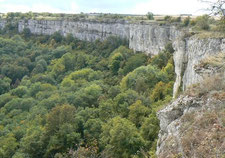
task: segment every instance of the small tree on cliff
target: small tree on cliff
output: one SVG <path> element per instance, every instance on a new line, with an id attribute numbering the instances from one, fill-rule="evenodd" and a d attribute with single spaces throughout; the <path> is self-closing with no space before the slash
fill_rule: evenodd
<path id="1" fill-rule="evenodd" d="M 218 15 L 222 17 L 225 17 L 225 0 L 215 0 L 217 1 L 213 0 L 200 0 L 201 2 L 209 4 L 209 6 L 206 10 L 210 12 L 210 15 Z"/>
<path id="2" fill-rule="evenodd" d="M 220 20 L 219 22 L 218 29 L 221 31 L 225 31 L 225 0 L 200 0 L 201 2 L 209 4 L 209 7 L 205 10 L 209 11 L 210 16 L 211 15 L 220 16 Z"/>
<path id="3" fill-rule="evenodd" d="M 147 15 L 146 15 L 149 20 L 154 20 L 154 14 L 152 12 L 148 12 Z"/>

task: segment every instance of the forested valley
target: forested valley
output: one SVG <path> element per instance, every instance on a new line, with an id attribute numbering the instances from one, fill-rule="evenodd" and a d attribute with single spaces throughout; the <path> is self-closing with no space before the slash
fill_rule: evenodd
<path id="1" fill-rule="evenodd" d="M 12 26 L 8 26 L 6 29 L 1 31 L 0 38 L 0 158 L 7 158 L 87 158 L 108 158 L 134 158 L 155 157 L 156 146 L 159 129 L 159 122 L 157 118 L 156 113 L 162 106 L 170 101 L 172 97 L 172 93 L 175 77 L 173 61 L 173 49 L 171 44 L 168 44 L 164 50 L 156 56 L 148 56 L 141 52 L 135 52 L 128 48 L 128 44 L 126 40 L 115 37 L 110 37 L 104 41 L 86 42 L 78 40 L 69 34 L 65 37 L 57 32 L 50 36 L 36 35 L 32 35 L 28 28 L 19 34 L 13 30 Z"/>

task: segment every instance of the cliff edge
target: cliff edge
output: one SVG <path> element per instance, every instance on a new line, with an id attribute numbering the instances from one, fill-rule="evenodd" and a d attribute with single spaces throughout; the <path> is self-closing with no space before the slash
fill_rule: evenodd
<path id="1" fill-rule="evenodd" d="M 202 81 L 188 88 L 185 93 L 162 110 L 158 112 L 158 117 L 160 121 L 160 130 L 157 151 L 158 158 L 167 158 L 180 157 L 184 158 L 193 157 L 201 157 L 203 158 L 216 157 L 220 158 L 225 156 L 225 79 L 225 54 L 217 54 L 219 55 L 210 56 L 200 61 L 198 65 L 193 66 L 195 69 L 197 74 L 203 78 Z"/>

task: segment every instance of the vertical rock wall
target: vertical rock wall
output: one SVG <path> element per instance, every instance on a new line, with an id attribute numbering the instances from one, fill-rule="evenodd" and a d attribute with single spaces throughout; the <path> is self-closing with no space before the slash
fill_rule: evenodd
<path id="1" fill-rule="evenodd" d="M 19 32 L 22 32 L 24 28 L 29 28 L 32 34 L 41 34 L 50 35 L 58 31 L 65 36 L 70 33 L 75 37 L 81 40 L 92 41 L 98 39 L 103 40 L 110 36 L 118 36 L 129 40 L 129 47 L 136 51 L 140 51 L 145 52 L 148 54 L 155 55 L 159 53 L 164 47 L 167 43 L 175 40 L 178 35 L 179 37 L 180 31 L 175 26 L 171 26 L 167 25 L 161 26 L 156 23 L 150 23 L 146 24 L 142 23 L 135 24 L 124 21 L 102 21 L 104 22 L 96 21 L 77 21 L 43 20 L 21 20 L 18 26 Z"/>
<path id="2" fill-rule="evenodd" d="M 214 38 L 198 39 L 198 38 L 194 36 L 190 38 L 183 40 L 175 41 L 173 45 L 174 45 L 175 51 L 174 55 L 175 71 L 176 75 L 177 75 L 175 84 L 174 85 L 174 95 L 175 97 L 180 87 L 182 84 L 182 90 L 184 90 L 188 87 L 193 84 L 201 81 L 202 80 L 202 76 L 201 76 L 195 72 L 195 66 L 198 65 L 201 60 L 206 57 L 220 53 L 225 53 L 225 39 L 221 38 Z"/>

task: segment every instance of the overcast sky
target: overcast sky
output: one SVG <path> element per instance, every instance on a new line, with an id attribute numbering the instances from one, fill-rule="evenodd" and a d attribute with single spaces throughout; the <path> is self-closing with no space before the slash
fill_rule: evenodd
<path id="1" fill-rule="evenodd" d="M 126 13 L 133 14 L 145 14 L 150 11 L 156 14 L 168 14 L 172 15 L 181 14 L 192 14 L 196 15 L 204 13 L 202 10 L 205 6 L 197 0 L 0 0 L 0 12 L 6 13 L 7 12 L 27 12 L 31 11 L 36 12 L 42 12 L 65 13 L 78 13 L 82 12 L 87 13 L 95 12 L 102 13 L 117 13 L 128 14 Z"/>

